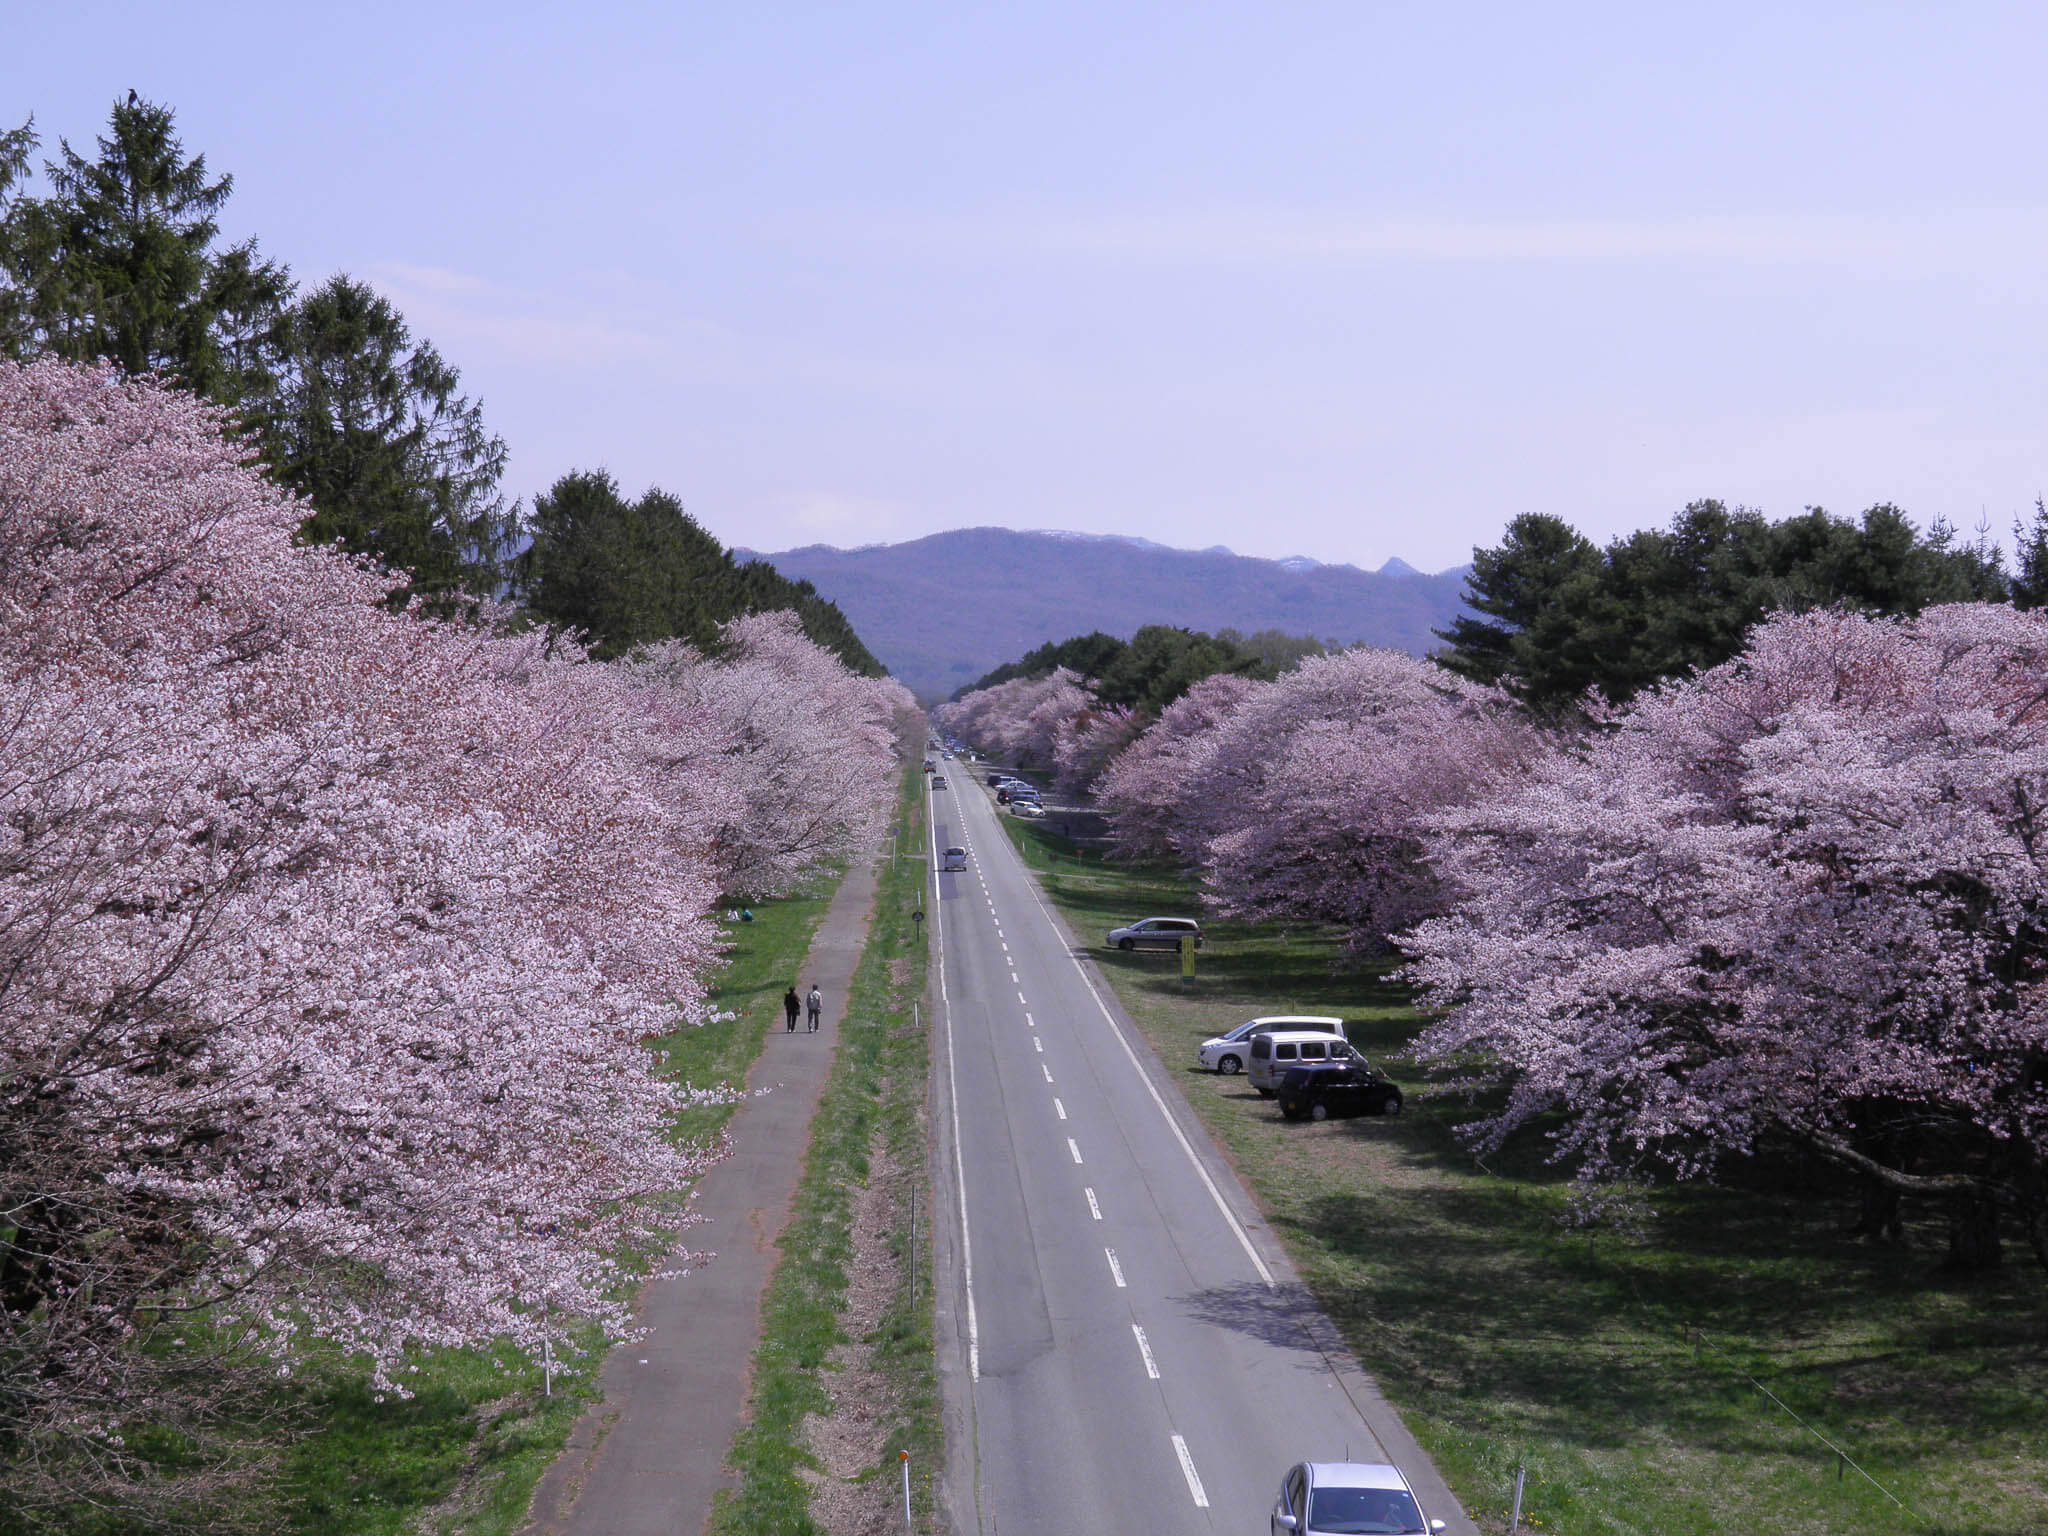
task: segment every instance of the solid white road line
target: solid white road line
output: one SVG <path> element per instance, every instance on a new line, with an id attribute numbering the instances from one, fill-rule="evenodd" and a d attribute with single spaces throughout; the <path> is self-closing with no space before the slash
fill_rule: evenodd
<path id="1" fill-rule="evenodd" d="M 1155 1380 L 1159 1379 L 1160 1373 L 1142 1327 L 1134 1323 L 1132 1327 L 1148 1378 Z"/>
<path id="2" fill-rule="evenodd" d="M 1171 1439 L 1195 1505 L 1207 1509 L 1209 1502 L 1183 1437 L 1175 1433 Z"/>
<path id="3" fill-rule="evenodd" d="M 1091 1187 L 1084 1187 L 1084 1193 L 1093 1219 L 1100 1222 L 1103 1218 L 1095 1193 Z"/>
<path id="4" fill-rule="evenodd" d="M 1080 1165 L 1083 1161 L 1081 1153 L 1075 1140 L 1069 1136 L 1067 1141 L 1074 1164 Z"/>
<path id="5" fill-rule="evenodd" d="M 943 905 L 936 887 L 936 872 L 939 861 L 935 819 L 928 804 L 928 828 L 931 838 L 934 896 L 932 908 L 942 1006 L 945 1017 L 946 1054 L 957 1191 L 959 1196 L 963 1282 L 965 1294 L 970 1380 L 979 1381 L 978 1326 L 973 1290 L 971 1247 L 955 1066 L 956 1055 L 950 1000 L 945 977 L 943 935 Z"/>
<path id="6" fill-rule="evenodd" d="M 1126 1288 L 1126 1282 L 1117 1257 L 1113 1249 L 1106 1248 L 1105 1252 L 1115 1285 L 1119 1288 Z"/>

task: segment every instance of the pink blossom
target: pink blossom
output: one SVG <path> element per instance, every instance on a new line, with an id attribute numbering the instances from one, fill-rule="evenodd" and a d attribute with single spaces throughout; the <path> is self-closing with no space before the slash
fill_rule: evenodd
<path id="1" fill-rule="evenodd" d="M 1722 1156 L 1790 1139 L 1898 1192 L 1946 1195 L 1963 1216 L 2012 1199 L 2042 1218 L 2038 1172 L 2048 1147 L 2048 1014 L 2040 985 L 2043 878 L 2040 808 L 2048 788 L 2048 620 L 1995 605 L 1937 608 L 1908 621 L 1823 612 L 1766 621 L 1734 661 L 1633 703 L 1584 748 L 1555 751 L 1499 797 L 1442 816 L 1432 850 L 1437 870 L 1467 893 L 1464 905 L 1410 935 L 1418 976 L 1449 1015 L 1424 1038 L 1430 1055 L 1509 1086 L 1509 1101 L 1483 1128 L 1494 1143 L 1543 1114 L 1559 1115 L 1558 1155 L 1574 1157 L 1588 1182 L 1657 1171 L 1700 1176 Z"/>

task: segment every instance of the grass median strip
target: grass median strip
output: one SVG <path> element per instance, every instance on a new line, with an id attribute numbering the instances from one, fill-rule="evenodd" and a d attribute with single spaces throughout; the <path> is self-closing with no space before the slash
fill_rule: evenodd
<path id="1" fill-rule="evenodd" d="M 1194 889 L 1173 874 L 1105 865 L 1037 824 L 1005 820 L 1045 889 L 1269 1215 L 1302 1275 L 1485 1529 L 1504 1531 L 1515 1466 L 1529 1468 L 1524 1525 L 1535 1530 L 1704 1536 L 1744 1527 L 1837 1536 L 1906 1528 L 2012 1536 L 2048 1529 L 2048 1401 L 2040 1390 L 2048 1354 L 2048 1287 L 2026 1261 L 1977 1277 L 1939 1271 L 1940 1233 L 1923 1229 L 1907 1249 L 1870 1246 L 1845 1235 L 1840 1195 L 1766 1170 L 1732 1170 L 1726 1187 L 1661 1190 L 1641 1232 L 1577 1229 L 1565 1220 L 1569 1183 L 1533 1137 L 1480 1165 L 1455 1137 L 1467 1108 L 1431 1086 L 1405 1053 L 1421 1022 L 1385 964 L 1363 966 L 1326 932 L 1210 921 L 1193 983 L 1183 982 L 1174 956 L 1102 951 L 1101 933 L 1140 915 L 1199 915 Z M 1402 1116 L 1290 1125 L 1244 1081 L 1195 1069 L 1199 1041 L 1260 1013 L 1343 1016 L 1354 1042 L 1410 1091 Z M 1216 1300 L 1219 1323 L 1257 1326 L 1257 1297 Z M 1867 1482 L 1791 1416 L 1795 1413 L 1870 1472 Z"/>
<path id="2" fill-rule="evenodd" d="M 727 1536 L 792 1536 L 865 1523 L 892 1504 L 900 1511 L 899 1451 L 911 1456 L 913 1506 L 919 1529 L 930 1529 L 941 1432 L 934 1362 L 927 1217 L 927 1031 L 919 1011 L 926 975 L 925 941 L 911 915 L 922 903 L 927 862 L 906 852 L 923 847 L 925 820 L 920 782 L 906 774 L 899 814 L 904 856 L 882 864 L 873 915 L 816 1117 L 802 1175 L 763 1306 L 763 1334 L 755 1356 L 748 1420 L 730 1451 L 740 1485 L 720 1498 L 712 1529 Z"/>

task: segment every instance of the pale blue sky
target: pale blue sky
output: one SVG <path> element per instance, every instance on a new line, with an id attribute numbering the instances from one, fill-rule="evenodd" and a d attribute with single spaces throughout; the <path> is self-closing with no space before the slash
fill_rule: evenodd
<path id="1" fill-rule="evenodd" d="M 380 285 L 459 368 L 512 451 L 510 489 L 525 495 L 578 466 L 672 489 L 716 535 L 757 548 L 890 541 L 972 524 L 1081 529 L 1375 566 L 1394 554 L 1429 570 L 1460 562 L 1519 511 L 1553 511 L 1603 539 L 1711 495 L 1785 515 L 1815 502 L 1844 513 L 1881 500 L 2001 532 L 2048 484 L 2043 408 L 2048 357 L 2048 13 L 2038 6 L 862 5 L 634 6 L 10 5 L 0 55 L 0 116 L 87 145 L 127 88 L 175 107 L 185 144 L 237 179 L 225 224 L 312 281 L 342 269 Z"/>

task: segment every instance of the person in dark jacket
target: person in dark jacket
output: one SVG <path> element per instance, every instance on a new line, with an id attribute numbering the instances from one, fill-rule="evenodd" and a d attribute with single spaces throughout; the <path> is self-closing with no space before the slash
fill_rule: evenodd
<path id="1" fill-rule="evenodd" d="M 792 985 L 786 992 L 783 1001 L 786 1017 L 786 1032 L 794 1032 L 799 1014 L 802 1006 L 796 988 Z"/>

